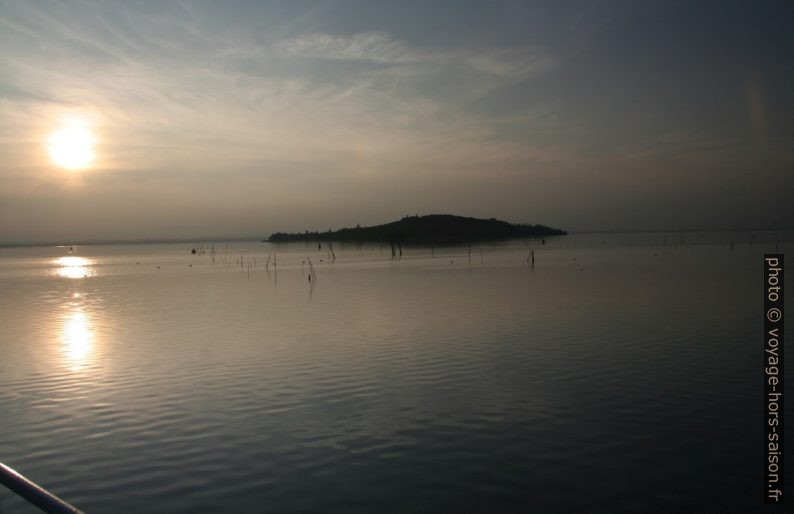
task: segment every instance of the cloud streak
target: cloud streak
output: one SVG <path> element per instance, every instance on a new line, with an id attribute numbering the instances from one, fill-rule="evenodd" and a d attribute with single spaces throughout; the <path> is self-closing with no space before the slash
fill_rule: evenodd
<path id="1" fill-rule="evenodd" d="M 337 36 L 325 34 L 309 34 L 279 42 L 275 45 L 276 55 L 288 57 L 345 61 L 357 61 L 388 65 L 432 65 L 443 71 L 447 67 L 459 67 L 466 68 L 470 71 L 501 77 L 524 78 L 547 69 L 554 64 L 554 59 L 548 53 L 524 48 L 518 49 L 490 49 L 486 51 L 424 51 L 413 48 L 385 33 L 379 32 L 364 32 L 346 36 Z"/>

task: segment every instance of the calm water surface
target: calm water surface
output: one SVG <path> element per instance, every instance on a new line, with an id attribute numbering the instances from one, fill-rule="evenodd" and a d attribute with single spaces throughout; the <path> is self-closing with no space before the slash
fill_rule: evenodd
<path id="1" fill-rule="evenodd" d="M 333 263 L 325 245 L 242 243 L 204 245 L 204 254 L 190 255 L 191 244 L 19 248 L 0 248 L 0 459 L 88 512 L 681 512 L 758 512 L 761 477 L 762 253 L 775 251 L 774 234 L 689 233 L 585 235 L 458 248 L 409 248 L 399 260 L 381 245 L 335 245 Z M 24 503 L 2 488 L 1 512 L 28 512 Z M 777 235 L 779 251 L 794 255 L 791 233 Z M 308 282 L 308 257 L 315 268 L 316 280 Z M 275 250 L 277 266 L 265 264 Z M 526 259 L 535 248 L 534 268 Z"/>

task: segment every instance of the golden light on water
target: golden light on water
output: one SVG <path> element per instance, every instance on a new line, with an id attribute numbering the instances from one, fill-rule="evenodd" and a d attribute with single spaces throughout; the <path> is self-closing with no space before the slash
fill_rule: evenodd
<path id="1" fill-rule="evenodd" d="M 62 126 L 50 135 L 47 140 L 47 150 L 52 161 L 57 165 L 73 171 L 83 169 L 90 165 L 95 159 L 94 147 L 95 138 L 88 126 L 84 121 L 77 119 L 73 119 L 63 122 Z"/>
<path id="2" fill-rule="evenodd" d="M 74 256 L 65 256 L 54 260 L 53 263 L 56 266 L 55 273 L 63 278 L 76 279 L 84 278 L 93 275 L 93 269 L 90 267 L 93 265 L 93 261 L 82 257 Z"/>
<path id="3" fill-rule="evenodd" d="M 92 330 L 90 320 L 86 314 L 80 309 L 73 312 L 66 317 L 63 325 L 61 337 L 63 344 L 64 353 L 70 365 L 74 368 L 79 368 L 85 364 L 93 349 L 94 334 Z"/>

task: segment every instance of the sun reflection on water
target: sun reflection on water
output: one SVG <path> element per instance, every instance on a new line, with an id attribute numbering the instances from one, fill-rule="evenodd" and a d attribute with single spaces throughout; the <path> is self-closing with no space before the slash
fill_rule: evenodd
<path id="1" fill-rule="evenodd" d="M 63 349 L 66 357 L 70 365 L 75 369 L 81 368 L 87 361 L 91 354 L 93 348 L 94 336 L 90 319 L 82 309 L 73 312 L 66 317 L 64 322 L 61 336 L 64 345 Z"/>
<path id="2" fill-rule="evenodd" d="M 65 256 L 54 260 L 53 263 L 57 267 L 55 273 L 63 278 L 76 279 L 92 276 L 94 272 L 91 266 L 95 263 L 94 262 L 86 258 L 75 256 Z"/>

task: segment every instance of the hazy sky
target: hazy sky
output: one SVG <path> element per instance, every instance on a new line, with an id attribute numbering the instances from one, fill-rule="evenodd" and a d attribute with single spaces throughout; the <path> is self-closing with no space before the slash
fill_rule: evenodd
<path id="1" fill-rule="evenodd" d="M 573 230 L 794 228 L 794 2 L 682 2 L 368 1 L 18 1 L 0 0 L 0 241 L 267 235 L 276 230 L 321 229 L 387 222 L 409 214 L 449 213 L 547 224 Z M 81 120 L 94 133 L 96 160 L 85 170 L 69 171 L 54 165 L 46 151 L 47 137 L 66 120 Z"/>

